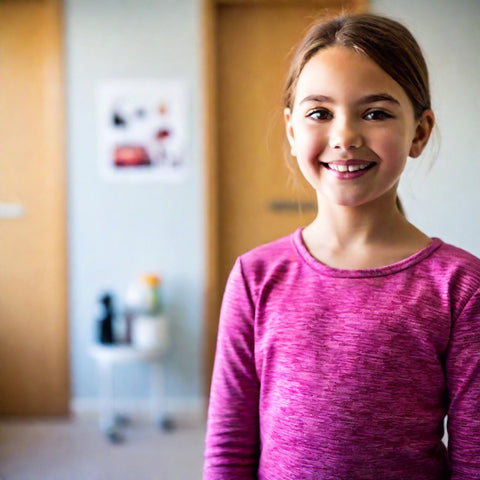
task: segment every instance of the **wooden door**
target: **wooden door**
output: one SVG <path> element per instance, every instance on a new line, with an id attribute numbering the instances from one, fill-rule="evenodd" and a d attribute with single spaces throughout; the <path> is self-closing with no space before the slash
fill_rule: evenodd
<path id="1" fill-rule="evenodd" d="M 208 100 L 213 109 L 207 131 L 209 215 L 209 267 L 207 309 L 207 373 L 211 371 L 214 355 L 220 299 L 227 277 L 236 257 L 249 249 L 292 232 L 298 227 L 312 221 L 315 215 L 316 196 L 301 175 L 292 158 L 288 166 L 288 150 L 285 138 L 281 96 L 292 50 L 315 19 L 326 13 L 334 14 L 344 10 L 361 10 L 366 8 L 365 1 L 331 1 L 231 0 L 210 3 L 211 16 L 206 18 L 207 31 L 211 32 L 212 49 L 206 59 L 207 70 Z"/>
<path id="2" fill-rule="evenodd" d="M 69 399 L 69 378 L 67 336 L 67 310 L 65 224 L 65 200 L 64 137 L 61 46 L 62 40 L 60 0 L 0 0 L 0 415 L 55 415 L 68 413 Z"/>

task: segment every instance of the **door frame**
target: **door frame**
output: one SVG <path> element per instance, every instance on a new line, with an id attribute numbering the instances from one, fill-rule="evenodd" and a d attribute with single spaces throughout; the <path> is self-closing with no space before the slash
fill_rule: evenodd
<path id="1" fill-rule="evenodd" d="M 64 387 L 62 394 L 52 414 L 56 416 L 68 416 L 70 412 L 71 388 L 69 334 L 68 295 L 67 228 L 67 200 L 66 137 L 65 120 L 66 116 L 64 62 L 65 49 L 64 34 L 65 30 L 64 21 L 64 0 L 45 0 L 45 13 L 48 17 L 50 32 L 48 36 L 50 50 L 47 86 L 45 90 L 49 105 L 55 106 L 47 112 L 44 119 L 46 126 L 45 131 L 48 136 L 46 143 L 52 169 L 52 181 L 48 186 L 54 191 L 55 205 L 52 205 L 56 224 L 55 240 L 56 244 L 55 271 L 55 290 L 59 298 L 54 314 L 57 319 L 56 323 L 58 330 L 56 335 L 62 342 L 57 355 L 57 359 L 61 364 L 62 383 Z"/>
<path id="2" fill-rule="evenodd" d="M 220 281 L 219 248 L 219 212 L 220 208 L 218 175 L 219 169 L 217 126 L 218 122 L 217 107 L 218 109 L 216 70 L 216 59 L 217 41 L 216 34 L 219 7 L 231 5 L 259 6 L 292 5 L 292 0 L 202 0 L 201 8 L 203 68 L 202 74 L 203 82 L 203 122 L 202 137 L 204 141 L 204 156 L 205 174 L 204 178 L 206 209 L 206 260 L 205 293 L 204 328 L 204 357 L 205 391 L 208 396 L 215 353 L 218 324 L 218 320 L 222 297 Z M 339 7 L 358 12 L 367 11 L 368 7 L 368 0 L 294 0 L 295 5 L 317 6 L 320 8 Z"/>
<path id="3" fill-rule="evenodd" d="M 57 254 L 55 260 L 56 274 L 56 291 L 59 298 L 57 306 L 58 324 L 59 330 L 57 334 L 62 340 L 62 347 L 58 353 L 58 360 L 63 364 L 61 368 L 64 388 L 63 395 L 56 409 L 55 415 L 66 416 L 70 415 L 71 385 L 70 352 L 68 293 L 68 259 L 67 216 L 68 212 L 67 197 L 67 157 L 66 144 L 67 146 L 65 87 L 65 27 L 64 23 L 65 13 L 64 0 L 46 0 L 46 10 L 50 18 L 51 33 L 49 37 L 51 54 L 49 67 L 48 90 L 49 104 L 57 107 L 51 109 L 45 121 L 48 122 L 48 146 L 52 164 L 55 168 L 54 180 L 55 188 L 55 214 L 57 223 L 56 240 L 57 244 L 56 248 Z"/>

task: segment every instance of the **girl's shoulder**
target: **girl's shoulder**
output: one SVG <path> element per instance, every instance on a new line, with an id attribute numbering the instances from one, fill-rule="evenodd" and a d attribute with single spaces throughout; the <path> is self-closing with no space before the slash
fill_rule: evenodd
<path id="1" fill-rule="evenodd" d="M 441 246 L 444 251 L 454 255 L 456 257 L 467 260 L 467 261 L 475 263 L 480 263 L 480 258 L 468 251 L 462 248 L 446 242 L 440 239 Z"/>
<path id="2" fill-rule="evenodd" d="M 440 241 L 440 245 L 430 257 L 426 259 L 418 272 L 419 281 L 429 285 L 432 291 L 444 292 L 449 299 L 452 305 L 452 311 L 460 312 L 473 298 L 480 299 L 480 259 L 471 253 L 459 247 Z"/>
<path id="3" fill-rule="evenodd" d="M 248 263 L 270 260 L 278 256 L 282 257 L 293 253 L 294 245 L 294 237 L 299 234 L 301 229 L 282 237 L 255 247 L 240 256 L 241 260 Z"/>
<path id="4" fill-rule="evenodd" d="M 442 271 L 447 270 L 455 272 L 458 274 L 471 275 L 476 281 L 480 282 L 480 258 L 464 249 L 439 240 L 439 247 L 432 256 L 431 261 L 433 267 Z"/>
<path id="5" fill-rule="evenodd" d="M 258 246 L 241 255 L 237 260 L 236 264 L 241 270 L 244 277 L 255 283 L 259 282 L 262 283 L 269 278 L 276 275 L 281 272 L 283 273 L 299 266 L 300 259 L 297 252 L 296 244 L 301 234 L 301 228 L 294 232 L 275 240 Z"/>

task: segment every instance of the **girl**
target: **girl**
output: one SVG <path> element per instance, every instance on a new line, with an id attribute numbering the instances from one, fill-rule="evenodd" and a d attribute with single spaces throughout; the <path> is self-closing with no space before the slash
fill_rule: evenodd
<path id="1" fill-rule="evenodd" d="M 425 148 L 435 122 L 431 108 L 427 69 L 420 48 L 410 33 L 394 20 L 372 15 L 356 15 L 337 18 L 314 26 L 298 48 L 287 80 L 284 97 L 286 132 L 293 156 L 318 197 L 318 214 L 313 223 L 289 236 L 257 248 L 238 259 L 229 278 L 222 307 L 208 419 L 204 473 L 204 480 L 262 479 L 427 480 L 480 478 L 480 260 L 467 252 L 424 234 L 409 222 L 400 210 L 396 190 L 408 156 L 417 158 Z M 442 443 L 444 417 L 448 414 L 449 452 Z"/>

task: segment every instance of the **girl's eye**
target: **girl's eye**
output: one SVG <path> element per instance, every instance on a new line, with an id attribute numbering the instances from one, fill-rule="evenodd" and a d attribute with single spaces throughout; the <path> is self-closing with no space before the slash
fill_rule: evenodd
<path id="1" fill-rule="evenodd" d="M 334 116 L 328 110 L 324 109 L 315 109 L 307 113 L 307 117 L 311 118 L 315 120 L 328 120 L 332 118 Z"/>
<path id="2" fill-rule="evenodd" d="M 385 120 L 393 117 L 392 116 L 392 115 L 382 110 L 373 110 L 369 112 L 363 117 L 367 120 Z"/>

